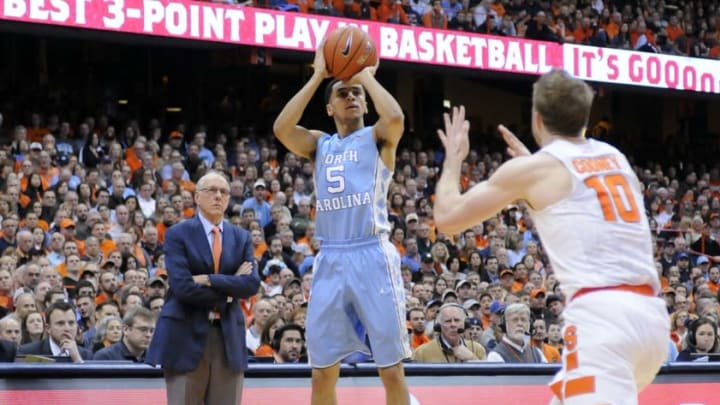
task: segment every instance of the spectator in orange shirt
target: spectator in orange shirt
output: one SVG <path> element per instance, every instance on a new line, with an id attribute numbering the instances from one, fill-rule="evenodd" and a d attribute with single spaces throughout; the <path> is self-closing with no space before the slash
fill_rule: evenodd
<path id="1" fill-rule="evenodd" d="M 534 319 L 531 340 L 531 345 L 540 349 L 548 363 L 561 363 L 561 355 L 558 349 L 549 344 L 546 343 L 547 336 L 546 329 L 546 322 L 542 319 Z"/>
<path id="2" fill-rule="evenodd" d="M 181 190 L 182 206 L 182 216 L 187 219 L 195 215 L 195 205 L 192 191 L 186 190 Z"/>
<path id="3" fill-rule="evenodd" d="M 633 49 L 638 50 L 642 48 L 647 46 L 654 47 L 656 46 L 654 34 L 652 30 L 648 29 L 644 21 L 640 20 L 636 22 L 633 22 L 633 26 L 631 26 L 631 32 L 630 37 L 631 45 Z"/>
<path id="4" fill-rule="evenodd" d="M 547 345 L 551 346 L 558 350 L 559 353 L 562 354 L 564 345 L 562 333 L 562 324 L 558 321 L 546 321 L 547 331 Z"/>
<path id="5" fill-rule="evenodd" d="M 42 126 L 41 121 L 40 115 L 37 113 L 33 113 L 31 116 L 31 123 L 30 127 L 26 129 L 27 139 L 31 142 L 41 142 L 44 136 L 50 133 L 49 129 Z"/>
<path id="6" fill-rule="evenodd" d="M 382 0 L 381 4 L 377 11 L 379 21 L 384 22 L 407 25 L 410 24 L 408 16 L 403 7 L 401 0 Z"/>
<path id="7" fill-rule="evenodd" d="M 66 241 L 72 241 L 76 243 L 78 254 L 83 257 L 86 254 L 85 249 L 85 244 L 82 240 L 77 239 L 75 234 L 76 226 L 75 222 L 72 219 L 66 218 L 61 220 L 59 226 L 60 233 L 64 236 Z"/>
<path id="8" fill-rule="evenodd" d="M 425 312 L 420 308 L 410 308 L 407 314 L 408 327 L 410 335 L 411 347 L 414 350 L 423 344 L 429 342 L 430 339 L 425 332 Z"/>
<path id="9" fill-rule="evenodd" d="M 524 286 L 528 281 L 528 270 L 526 266 L 523 262 L 519 262 L 514 265 L 513 271 L 515 280 L 512 287 L 511 292 L 517 292 L 523 290 Z"/>
<path id="10" fill-rule="evenodd" d="M 708 273 L 708 280 L 707 285 L 711 292 L 716 296 L 720 290 L 720 269 L 716 266 L 709 268 Z M 708 259 L 704 257 L 706 256 L 701 256 L 701 258 L 705 258 L 706 261 Z"/>
<path id="11" fill-rule="evenodd" d="M 100 221 L 93 224 L 91 230 L 91 235 L 97 239 L 101 253 L 103 258 L 107 258 L 110 253 L 116 249 L 116 245 L 114 241 L 108 236 L 106 225 Z"/>
<path id="12" fill-rule="evenodd" d="M 607 37 L 607 44 L 619 35 L 622 24 L 623 24 L 622 19 L 622 14 L 616 11 L 612 14 L 612 18 L 610 22 L 606 25 L 605 29 L 605 33 Z"/>
<path id="13" fill-rule="evenodd" d="M 591 40 L 594 35 L 594 31 L 591 25 L 590 17 L 583 17 L 579 25 L 578 24 L 573 32 L 575 43 L 582 44 L 589 44 Z"/>
<path id="14" fill-rule="evenodd" d="M 172 163 L 172 167 L 171 176 L 169 179 L 163 181 L 163 189 L 166 193 L 170 192 L 169 188 L 169 183 L 176 183 L 180 188 L 180 190 L 186 190 L 194 193 L 195 189 L 195 184 L 190 180 L 183 180 L 183 174 L 186 173 L 185 168 L 183 164 L 179 162 Z"/>
<path id="15" fill-rule="evenodd" d="M 275 313 L 268 319 L 261 333 L 260 340 L 260 346 L 256 349 L 255 354 L 256 357 L 269 357 L 273 355 L 273 350 L 271 346 L 271 343 L 275 337 L 275 332 L 280 328 L 286 324 L 285 320 L 281 317 L 279 313 Z"/>
<path id="16" fill-rule="evenodd" d="M 515 282 L 514 271 L 501 265 L 502 269 L 498 271 L 500 275 L 500 284 L 507 292 L 511 292 L 513 285 Z"/>
<path id="17" fill-rule="evenodd" d="M 180 218 L 178 211 L 172 206 L 168 205 L 162 209 L 162 221 L 157 224 L 158 235 L 158 239 L 160 243 L 164 243 L 164 239 L 165 231 L 171 226 L 178 222 Z"/>
<path id="18" fill-rule="evenodd" d="M 444 12 L 440 0 L 433 0 L 432 4 L 432 8 L 425 13 L 422 18 L 423 20 L 423 26 L 429 28 L 443 29 L 447 29 L 448 21 L 447 17 Z"/>
<path id="19" fill-rule="evenodd" d="M 36 171 L 42 178 L 45 184 L 51 184 L 53 178 L 59 174 L 59 169 L 52 166 L 52 159 L 49 153 L 45 150 L 40 152 L 39 161 L 39 166 Z"/>
<path id="20" fill-rule="evenodd" d="M 714 38 L 709 40 L 709 44 L 710 48 L 708 55 L 709 58 L 714 59 L 720 59 L 720 41 L 717 41 L 719 40 Z"/>
<path id="21" fill-rule="evenodd" d="M 678 38 L 684 34 L 683 28 L 679 25 L 677 16 L 674 15 L 670 17 L 669 23 L 666 29 L 668 38 L 671 42 L 676 42 Z"/>
<path id="22" fill-rule="evenodd" d="M 489 3 L 490 9 L 494 10 L 496 15 L 501 18 L 504 16 L 506 11 L 501 1 L 491 0 L 489 0 Z"/>
<path id="23" fill-rule="evenodd" d="M 404 257 L 406 254 L 404 243 L 405 236 L 403 228 L 398 226 L 393 229 L 391 241 L 398 251 L 400 257 Z"/>
<path id="24" fill-rule="evenodd" d="M 126 149 L 125 160 L 130 167 L 133 173 L 140 169 L 143 165 L 141 160 L 145 151 L 146 146 L 144 137 L 139 137 L 135 139 L 134 144 Z"/>

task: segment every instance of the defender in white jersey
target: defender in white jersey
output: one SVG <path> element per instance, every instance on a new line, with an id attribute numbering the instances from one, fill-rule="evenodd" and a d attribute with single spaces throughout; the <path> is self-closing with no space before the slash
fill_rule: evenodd
<path id="1" fill-rule="evenodd" d="M 324 79 L 328 77 L 321 44 L 316 52 L 313 77 L 286 105 L 276 120 L 274 127 L 275 136 L 291 151 L 300 156 L 315 160 L 316 237 L 321 240 L 320 251 L 314 262 L 314 275 L 306 322 L 309 359 L 312 367 L 312 405 L 336 404 L 335 386 L 339 375 L 339 362 L 353 352 L 371 352 L 386 390 L 387 404 L 408 404 L 408 394 L 401 361 L 411 355 L 405 323 L 405 305 L 399 254 L 389 241 L 390 224 L 387 217 L 387 193 L 394 166 L 396 149 L 402 135 L 404 117 L 399 104 L 373 77 L 377 66 L 365 69 L 347 82 L 333 81 L 328 85 L 325 96 L 327 114 L 334 119 L 337 133 L 331 135 L 301 127 L 298 123 L 305 108 Z M 367 111 L 365 91 L 371 96 L 380 120 L 373 126 L 365 127 L 363 118 Z"/>
<path id="2" fill-rule="evenodd" d="M 669 335 L 669 318 L 663 302 L 658 296 L 660 285 L 653 263 L 650 231 L 643 204 L 639 182 L 627 160 L 617 149 L 605 143 L 585 138 L 584 133 L 589 118 L 593 95 L 589 86 L 560 70 L 553 70 L 540 78 L 533 87 L 532 134 L 542 149 L 533 155 L 505 126 L 499 129 L 508 145 L 508 152 L 513 158 L 499 167 L 491 177 L 462 194 L 459 189 L 460 167 L 469 150 L 469 123 L 465 120 L 463 107 L 453 109 L 452 116 L 445 115 L 445 131 L 437 131 L 447 152 L 442 174 L 436 189 L 435 220 L 439 230 L 451 234 L 457 233 L 494 215 L 509 203 L 520 199 L 526 201 L 556 275 L 569 299 L 565 312 L 563 367 L 551 384 L 554 404 L 587 405 L 613 404 L 636 405 L 639 391 L 651 382 L 665 360 Z"/>

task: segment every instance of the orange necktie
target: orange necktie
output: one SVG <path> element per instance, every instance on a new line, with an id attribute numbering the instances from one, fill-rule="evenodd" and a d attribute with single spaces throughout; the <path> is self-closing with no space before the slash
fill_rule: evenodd
<path id="1" fill-rule="evenodd" d="M 214 273 L 219 273 L 219 268 L 220 260 L 222 249 L 220 234 L 220 229 L 217 225 L 213 229 L 213 235 L 214 233 L 212 251 L 214 266 Z"/>

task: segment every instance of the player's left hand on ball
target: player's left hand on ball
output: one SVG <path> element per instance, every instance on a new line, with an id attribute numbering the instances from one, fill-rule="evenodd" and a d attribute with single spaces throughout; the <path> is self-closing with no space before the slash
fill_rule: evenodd
<path id="1" fill-rule="evenodd" d="M 253 264 L 250 262 L 245 261 L 247 262 L 242 263 L 235 274 L 236 275 L 247 275 L 252 274 Z"/>

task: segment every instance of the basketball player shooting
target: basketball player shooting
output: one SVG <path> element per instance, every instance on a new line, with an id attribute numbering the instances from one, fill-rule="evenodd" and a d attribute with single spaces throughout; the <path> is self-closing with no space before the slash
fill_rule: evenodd
<path id="1" fill-rule="evenodd" d="M 310 130 L 298 125 L 304 110 L 323 81 L 329 77 L 321 44 L 316 52 L 313 75 L 300 91 L 288 102 L 274 123 L 274 134 L 289 150 L 299 156 L 315 160 L 316 235 L 321 241 L 321 249 L 314 263 L 314 277 L 306 320 L 309 361 L 312 367 L 312 405 L 336 404 L 335 386 L 338 380 L 341 360 L 354 352 L 371 353 L 365 342 L 366 331 L 381 380 L 384 384 L 387 404 L 408 404 L 408 394 L 401 361 L 411 355 L 405 324 L 405 301 L 400 268 L 400 257 L 388 237 L 391 227 L 387 217 L 387 192 L 394 168 L 396 149 L 403 132 L 404 115 L 397 102 L 374 77 L 377 65 L 365 68 L 347 81 L 332 80 L 325 89 L 326 113 L 335 123 L 336 133 L 331 135 L 318 130 Z M 371 98 L 380 119 L 372 126 L 364 126 L 364 116 L 367 112 L 366 92 Z"/>
<path id="2" fill-rule="evenodd" d="M 588 85 L 560 70 L 554 70 L 542 76 L 534 85 L 532 100 L 532 133 L 541 150 L 533 154 L 504 126 L 499 127 L 512 159 L 501 165 L 487 181 L 479 183 L 462 195 L 459 188 L 460 168 L 469 151 L 469 124 L 463 107 L 453 108 L 451 114 L 445 114 L 445 131 L 437 130 L 446 153 L 442 174 L 436 189 L 435 221 L 439 230 L 448 234 L 456 234 L 493 216 L 508 204 L 517 200 L 525 200 L 556 275 L 569 299 L 565 312 L 563 367 L 550 385 L 554 397 L 551 404 L 584 405 L 614 404 L 632 405 L 638 403 L 638 393 L 653 380 L 666 357 L 670 323 L 663 301 L 657 297 L 660 287 L 652 256 L 651 237 L 639 183 L 625 156 L 614 147 L 584 136 L 594 95 Z"/>

